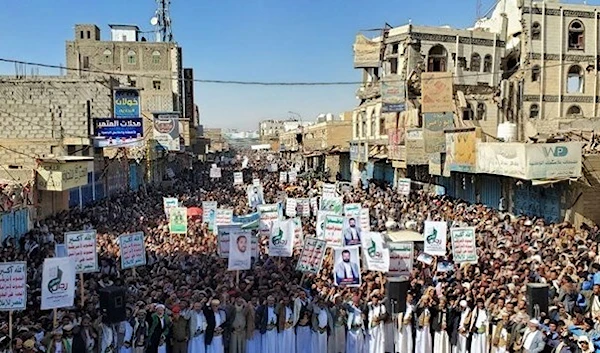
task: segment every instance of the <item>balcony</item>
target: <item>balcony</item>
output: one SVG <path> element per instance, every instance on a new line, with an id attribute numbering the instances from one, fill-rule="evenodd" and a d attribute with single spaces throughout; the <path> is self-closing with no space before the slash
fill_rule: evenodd
<path id="1" fill-rule="evenodd" d="M 378 81 L 374 83 L 368 83 L 361 86 L 356 92 L 357 97 L 361 100 L 364 100 L 374 98 L 381 95 L 381 86 L 379 81 Z"/>

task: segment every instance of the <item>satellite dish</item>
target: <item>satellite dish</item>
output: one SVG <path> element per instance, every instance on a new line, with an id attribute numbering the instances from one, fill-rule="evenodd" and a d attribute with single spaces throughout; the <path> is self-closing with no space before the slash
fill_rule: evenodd
<path id="1" fill-rule="evenodd" d="M 151 25 L 156 26 L 158 23 L 158 18 L 156 17 L 152 17 L 150 21 Z"/>

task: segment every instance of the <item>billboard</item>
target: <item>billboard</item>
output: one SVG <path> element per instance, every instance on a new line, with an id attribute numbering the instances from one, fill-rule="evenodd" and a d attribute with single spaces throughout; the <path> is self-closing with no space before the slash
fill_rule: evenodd
<path id="1" fill-rule="evenodd" d="M 141 111 L 140 94 L 139 90 L 135 89 L 127 88 L 114 89 L 114 117 L 119 118 L 136 118 L 140 117 Z"/>
<path id="2" fill-rule="evenodd" d="M 157 141 L 159 148 L 169 151 L 180 151 L 180 137 L 179 116 L 179 112 L 170 112 L 168 113 L 153 113 L 154 117 L 154 139 Z"/>
<path id="3" fill-rule="evenodd" d="M 142 118 L 138 117 L 133 118 L 94 118 L 94 136 L 103 140 L 103 145 L 108 146 L 121 145 L 138 140 L 143 138 L 143 123 Z"/>
<path id="4" fill-rule="evenodd" d="M 185 68 L 183 72 L 184 80 L 184 115 L 185 118 L 188 119 L 195 124 L 194 117 L 195 110 L 194 93 L 194 83 L 193 68 Z"/>

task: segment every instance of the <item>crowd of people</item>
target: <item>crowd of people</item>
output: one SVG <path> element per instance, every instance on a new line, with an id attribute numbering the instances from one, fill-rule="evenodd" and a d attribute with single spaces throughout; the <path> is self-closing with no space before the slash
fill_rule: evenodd
<path id="1" fill-rule="evenodd" d="M 415 189 L 407 198 L 388 185 L 372 183 L 344 191 L 345 203 L 359 203 L 370 209 L 371 230 L 379 232 L 396 229 L 411 229 L 422 233 L 425 220 L 447 221 L 450 226 L 474 226 L 477 230 L 478 262 L 438 272 L 436 261 L 452 262 L 451 251 L 431 264 L 415 261 L 410 279 L 405 308 L 398 314 L 390 310 L 385 273 L 363 271 L 360 288 L 341 288 L 334 285 L 332 255 L 328 252 L 318 275 L 304 275 L 295 270 L 299 250 L 290 258 L 271 259 L 265 252 L 265 238 L 259 242 L 260 254 L 249 271 L 227 272 L 227 261 L 217 255 L 217 240 L 200 218 L 189 218 L 187 235 L 170 235 L 162 197 L 177 196 L 185 207 L 200 206 L 203 201 L 217 201 L 220 207 L 231 207 L 237 216 L 251 213 L 245 188 L 233 185 L 232 171 L 241 169 L 239 161 L 223 168 L 222 179 L 209 179 L 207 166 L 199 166 L 189 175 L 181 176 L 169 188 L 148 186 L 104 200 L 81 210 L 73 209 L 37 223 L 35 228 L 20 239 L 7 239 L 0 250 L 2 261 L 28 261 L 28 309 L 12 313 L 12 328 L 5 312 L 0 317 L 0 353 L 42 352 L 55 353 L 279 353 L 380 353 L 389 352 L 412 353 L 595 352 L 600 346 L 600 256 L 597 243 L 600 232 L 597 226 L 576 228 L 567 223 L 550 224 L 538 219 L 501 214 L 492 209 Z M 45 258 L 54 257 L 55 243 L 62 243 L 64 231 L 96 228 L 100 272 L 84 275 L 85 304 L 53 311 L 40 311 L 42 265 Z M 262 181 L 265 202 L 274 203 L 285 193 L 290 197 L 311 197 L 319 194 L 321 180 L 299 178 L 294 188 L 279 182 L 279 174 L 266 171 L 266 156 L 256 161 L 253 156 L 244 176 L 246 183 L 257 177 Z M 147 265 L 133 270 L 120 270 L 118 235 L 143 230 L 147 253 Z M 113 286 L 127 287 L 126 320 L 113 324 L 99 305 L 98 289 Z M 548 311 L 528 310 L 527 284 L 548 284 Z M 315 234 L 315 216 L 302 218 L 304 235 Z M 283 160 L 276 160 L 281 171 L 291 167 Z"/>

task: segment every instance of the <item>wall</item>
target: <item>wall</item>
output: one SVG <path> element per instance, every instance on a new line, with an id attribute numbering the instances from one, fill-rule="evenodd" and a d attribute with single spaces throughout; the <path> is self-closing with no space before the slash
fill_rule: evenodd
<path id="1" fill-rule="evenodd" d="M 12 150 L 4 149 L 0 155 L 0 164 L 19 166 L 30 169 L 35 167 L 33 156 L 63 155 L 64 151 L 59 146 L 61 142 L 67 145 L 89 145 L 89 129 L 87 113 L 87 102 L 90 101 L 92 117 L 106 117 L 111 115 L 112 107 L 112 98 L 111 83 L 105 80 L 91 81 L 87 79 L 52 77 L 18 79 L 0 78 L 0 140 L 2 145 Z"/>

